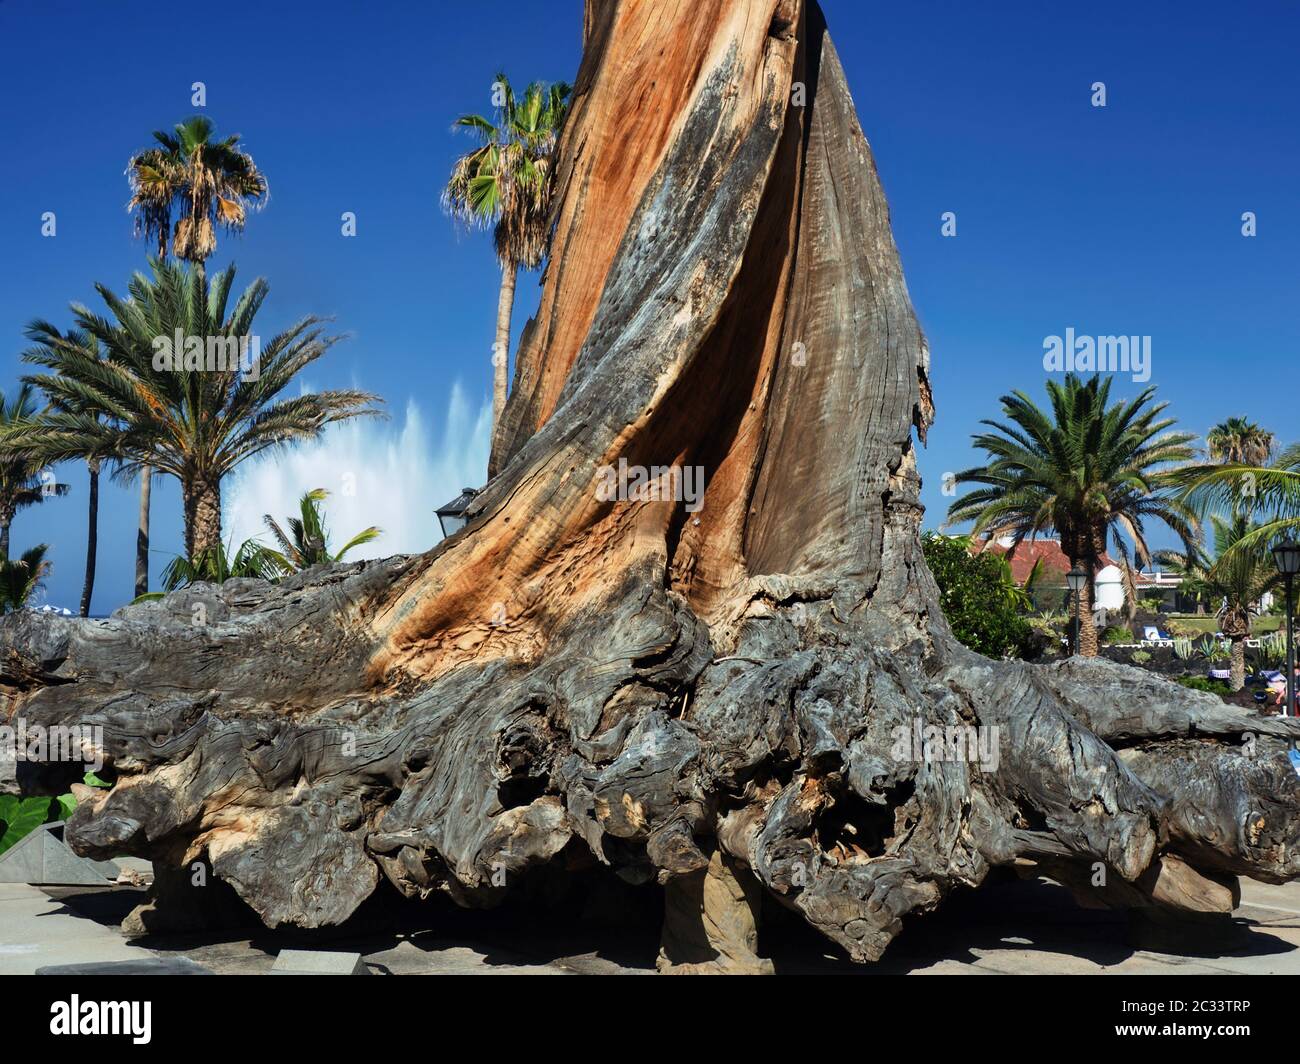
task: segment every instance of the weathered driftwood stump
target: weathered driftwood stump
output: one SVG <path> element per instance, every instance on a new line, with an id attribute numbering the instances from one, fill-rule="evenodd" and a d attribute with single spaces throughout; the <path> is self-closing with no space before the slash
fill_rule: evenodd
<path id="1" fill-rule="evenodd" d="M 1094 903 L 1206 911 L 1231 908 L 1237 874 L 1276 882 L 1299 875 L 1300 788 L 1283 750 L 1296 724 L 1253 716 L 1137 671 L 1091 660 L 1046 667 L 981 659 L 951 639 L 920 551 L 915 442 L 932 418 L 926 346 L 909 303 L 875 166 L 818 8 L 801 0 L 701 0 L 677 6 L 610 0 L 588 6 L 587 45 L 560 151 L 560 191 L 551 263 L 519 356 L 513 396 L 495 437 L 492 476 L 463 531 L 423 556 L 339 567 L 283 582 L 199 586 L 97 623 L 19 614 L 2 625 L 9 713 L 33 723 L 101 725 L 115 787 L 78 807 L 66 835 L 79 853 L 151 856 L 173 870 L 202 860 L 270 925 L 341 922 L 386 878 L 408 897 L 444 891 L 464 905 L 492 905 L 536 866 L 588 852 L 630 880 L 663 884 L 669 909 L 662 964 L 756 970 L 753 909 L 763 891 L 794 909 L 858 961 L 878 959 L 908 914 L 934 909 L 953 885 L 977 886 L 992 866 L 1033 863 Z M 631 499 L 617 475 L 621 464 L 674 469 Z M 702 498 L 679 497 L 699 469 Z"/>

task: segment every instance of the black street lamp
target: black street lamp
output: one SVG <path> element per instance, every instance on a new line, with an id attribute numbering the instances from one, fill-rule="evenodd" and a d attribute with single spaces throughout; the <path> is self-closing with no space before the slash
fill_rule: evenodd
<path id="1" fill-rule="evenodd" d="M 1296 716 L 1295 663 L 1293 624 L 1292 587 L 1295 576 L 1300 570 L 1300 545 L 1288 537 L 1273 546 L 1272 552 L 1276 565 L 1284 580 L 1285 591 L 1286 643 L 1286 702 L 1285 716 Z"/>
<path id="2" fill-rule="evenodd" d="M 464 488 L 460 495 L 435 511 L 441 526 L 444 538 L 450 537 L 464 527 L 467 522 L 465 513 L 480 489 Z"/>
<path id="3" fill-rule="evenodd" d="M 1088 573 L 1077 563 L 1067 574 L 1067 584 L 1072 595 L 1074 608 L 1072 654 L 1079 655 L 1081 600 L 1081 594 L 1088 579 Z"/>

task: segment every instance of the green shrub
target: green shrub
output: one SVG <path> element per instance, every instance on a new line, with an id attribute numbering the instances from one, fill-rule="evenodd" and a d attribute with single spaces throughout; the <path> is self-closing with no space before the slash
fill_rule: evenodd
<path id="1" fill-rule="evenodd" d="M 925 560 L 938 586 L 944 615 L 958 640 L 975 651 L 996 658 L 1008 656 L 1031 657 L 1040 652 L 1040 640 L 1017 608 L 1024 596 L 1012 579 L 1006 561 L 990 553 L 971 554 L 966 538 L 927 533 L 922 540 Z"/>
<path id="2" fill-rule="evenodd" d="M 1149 651 L 1143 650 L 1137 650 L 1132 653 L 1130 660 L 1136 664 L 1145 664 L 1151 660 L 1152 655 Z"/>
<path id="3" fill-rule="evenodd" d="M 1221 696 L 1227 696 L 1231 694 L 1231 688 L 1227 682 L 1198 676 L 1187 676 L 1178 678 L 1177 682 L 1187 688 L 1217 694 Z"/>
<path id="4" fill-rule="evenodd" d="M 1102 635 L 1102 640 L 1106 645 L 1129 643 L 1133 642 L 1133 638 L 1131 632 L 1126 628 L 1122 626 L 1109 626 L 1104 631 Z"/>

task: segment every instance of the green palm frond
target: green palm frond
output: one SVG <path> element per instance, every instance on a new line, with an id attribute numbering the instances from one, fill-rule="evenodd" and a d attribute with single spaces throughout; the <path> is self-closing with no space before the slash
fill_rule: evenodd
<path id="1" fill-rule="evenodd" d="M 989 456 L 985 464 L 957 473 L 956 482 L 978 486 L 953 502 L 948 513 L 948 523 L 971 521 L 974 536 L 1010 536 L 1015 543 L 1055 532 L 1072 561 L 1099 555 L 1113 534 L 1122 534 L 1140 561 L 1149 561 L 1145 527 L 1149 519 L 1165 523 L 1188 545 L 1198 536 L 1197 515 L 1176 492 L 1170 471 L 1193 457 L 1193 435 L 1175 430 L 1173 419 L 1163 415 L 1167 404 L 1154 401 L 1154 388 L 1146 388 L 1131 401 L 1110 401 L 1111 379 L 1095 376 L 1086 380 L 1070 373 L 1064 380 L 1047 382 L 1048 409 L 1043 409 L 1020 390 L 1001 397 L 1002 417 L 981 422 L 989 430 L 975 435 L 972 442 Z"/>
<path id="2" fill-rule="evenodd" d="M 565 117 L 571 89 L 566 83 L 531 83 L 519 97 L 503 73 L 495 79 L 502 88 L 502 104 L 494 118 L 476 114 L 461 115 L 452 127 L 472 134 L 479 144 L 456 160 L 442 192 L 442 205 L 454 219 L 472 228 L 493 227 L 497 255 L 503 263 L 536 268 L 545 254 L 550 228 L 550 204 L 553 187 L 553 155 Z"/>
<path id="3" fill-rule="evenodd" d="M 202 264 L 216 248 L 216 230 L 221 227 L 232 233 L 243 230 L 249 205 L 259 210 L 269 199 L 269 186 L 249 154 L 238 148 L 239 134 L 216 140 L 213 122 L 200 114 L 175 125 L 174 135 L 158 131 L 153 134 L 158 146 L 145 149 L 131 158 L 126 169 L 131 192 L 128 209 L 134 216 L 137 235 L 155 241 L 159 258 L 166 257 L 169 244 L 176 257 Z"/>
<path id="4" fill-rule="evenodd" d="M 256 375 L 241 373 L 239 364 L 218 368 L 178 368 L 159 357 L 159 338 L 196 337 L 232 353 L 257 332 L 255 318 L 270 288 L 262 278 L 255 281 L 229 306 L 236 271 L 232 265 L 209 279 L 201 268 L 153 259 L 150 275 L 136 274 L 125 299 L 99 285 L 108 314 L 102 316 L 74 304 L 75 329 L 64 334 L 45 322 L 32 322 L 26 332 L 33 345 L 22 358 L 42 370 L 27 377 L 28 386 L 39 387 L 51 401 L 48 411 L 0 425 L 0 451 L 19 456 L 29 469 L 71 458 L 102 457 L 116 462 L 117 476 L 130 479 L 144 466 L 189 483 L 198 478 L 217 483 L 244 459 L 280 445 L 318 436 L 328 425 L 355 417 L 379 415 L 377 395 L 356 390 L 329 390 L 281 399 L 284 390 L 302 370 L 324 355 L 340 338 L 325 334 L 325 322 L 309 316 L 271 339 L 262 352 Z"/>
<path id="5" fill-rule="evenodd" d="M 51 461 L 36 455 L 13 442 L 18 435 L 32 432 L 42 421 L 36 406 L 34 386 L 29 382 L 24 382 L 8 395 L 0 391 L 0 523 L 7 526 L 18 512 L 52 497 L 67 495 L 69 486 L 58 482 L 47 468 Z"/>
<path id="6" fill-rule="evenodd" d="M 1234 416 L 1226 419 L 1213 427 L 1206 438 L 1208 458 L 1214 462 L 1259 466 L 1267 463 L 1276 445 L 1276 440 L 1273 434 L 1244 417 Z"/>
<path id="7" fill-rule="evenodd" d="M 19 559 L 0 559 L 0 611 L 7 613 L 27 606 L 33 594 L 43 583 L 51 568 L 51 564 L 46 558 L 49 545 L 41 544 L 24 551 Z"/>
<path id="8" fill-rule="evenodd" d="M 164 569 L 160 579 L 167 592 L 201 582 L 220 584 L 230 579 L 253 578 L 274 582 L 280 578 L 284 571 L 275 552 L 254 539 L 248 539 L 235 548 L 232 541 L 230 546 L 218 542 L 212 547 L 198 552 L 192 559 L 182 555 L 175 556 Z"/>
<path id="9" fill-rule="evenodd" d="M 323 487 L 305 492 L 299 503 L 299 516 L 286 519 L 287 532 L 270 514 L 264 515 L 264 523 L 280 547 L 277 553 L 286 572 L 301 571 L 319 564 L 332 564 L 341 560 L 349 550 L 375 540 L 382 534 L 382 529 L 372 526 L 356 534 L 338 552 L 332 553 L 329 544 L 329 533 L 325 525 L 322 504 L 329 494 Z"/>

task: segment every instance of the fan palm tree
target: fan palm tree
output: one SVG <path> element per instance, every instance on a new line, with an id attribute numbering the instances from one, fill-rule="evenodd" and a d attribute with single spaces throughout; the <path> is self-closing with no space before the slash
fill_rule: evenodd
<path id="1" fill-rule="evenodd" d="M 211 122 L 198 116 L 174 127 L 174 135 L 158 131 L 153 134 L 158 146 L 137 153 L 129 162 L 127 172 L 132 194 L 128 208 L 135 214 L 137 234 L 156 241 L 159 259 L 166 259 L 170 241 L 178 256 L 201 264 L 215 247 L 215 226 L 222 223 L 231 231 L 242 231 L 246 217 L 245 200 L 260 208 L 270 194 L 266 180 L 249 155 L 237 147 L 238 135 L 213 143 Z M 149 536 L 152 471 L 146 464 L 139 468 L 140 496 L 136 557 L 135 596 L 148 592 Z M 171 220 L 174 210 L 182 216 L 173 234 Z"/>
<path id="2" fill-rule="evenodd" d="M 287 518 L 288 534 L 270 514 L 264 515 L 264 522 L 280 546 L 280 550 L 274 553 L 285 573 L 304 570 L 318 564 L 333 564 L 342 560 L 345 554 L 355 547 L 374 541 L 383 533 L 377 526 L 370 526 L 355 535 L 335 553 L 329 547 L 329 534 L 324 524 L 321 504 L 329 493 L 322 487 L 307 492 L 300 498 L 300 516 Z"/>
<path id="3" fill-rule="evenodd" d="M 268 183 L 249 154 L 238 147 L 239 134 L 216 140 L 214 124 L 205 116 L 195 116 L 174 126 L 174 133 L 154 131 L 156 145 L 135 154 L 128 163 L 127 173 L 132 194 L 127 208 L 135 215 L 136 235 L 156 241 L 159 259 L 166 258 L 169 242 L 177 258 L 201 264 L 217 249 L 216 229 L 220 226 L 233 233 L 243 230 L 248 204 L 260 209 L 269 196 Z"/>
<path id="4" fill-rule="evenodd" d="M 1233 691 L 1241 690 L 1245 683 L 1246 669 L 1245 641 L 1250 637 L 1253 617 L 1257 615 L 1262 597 L 1280 582 L 1281 578 L 1269 552 L 1268 542 L 1258 538 L 1244 547 L 1237 546 L 1257 528 L 1245 513 L 1239 511 L 1226 518 L 1212 514 L 1211 520 L 1215 557 L 1211 563 L 1196 552 L 1185 553 L 1170 551 L 1159 552 L 1156 559 L 1190 577 L 1197 589 L 1213 603 L 1217 603 L 1220 629 L 1231 645 L 1230 685 Z"/>
<path id="5" fill-rule="evenodd" d="M 0 612 L 8 613 L 28 605 L 33 594 L 43 583 L 51 568 L 51 564 L 45 557 L 49 545 L 40 544 L 24 552 L 19 559 L 13 560 L 6 558 L 0 561 Z"/>
<path id="6" fill-rule="evenodd" d="M 1219 463 L 1259 466 L 1267 464 L 1276 444 L 1275 435 L 1243 417 L 1229 417 L 1213 427 L 1206 438 L 1208 456 L 1211 461 Z"/>
<path id="7" fill-rule="evenodd" d="M 11 524 L 18 511 L 57 495 L 67 495 L 68 485 L 56 482 L 45 468 L 47 463 L 35 460 L 30 454 L 2 446 L 2 441 L 14 430 L 35 420 L 37 413 L 33 387 L 29 384 L 23 384 L 7 397 L 0 391 L 0 561 L 8 560 Z"/>
<path id="8" fill-rule="evenodd" d="M 1047 381 L 1050 411 L 1044 412 L 1020 390 L 1001 398 L 1005 421 L 982 421 L 994 431 L 976 435 L 972 442 L 990 456 L 986 464 L 958 473 L 956 482 L 984 485 L 952 503 L 949 521 L 973 521 L 972 536 L 1012 537 L 1012 550 L 1026 539 L 1054 530 L 1072 567 L 1081 565 L 1089 575 L 1079 600 L 1080 638 L 1076 653 L 1095 657 L 1099 643 L 1091 617 L 1093 580 L 1109 538 L 1125 558 L 1130 544 L 1144 565 L 1151 559 L 1146 540 L 1146 522 L 1153 519 L 1167 524 L 1190 550 L 1198 535 L 1194 515 L 1171 494 L 1167 466 L 1192 458 L 1192 434 L 1170 431 L 1174 419 L 1161 417 L 1166 404 L 1153 402 L 1154 388 L 1147 388 L 1131 401 L 1110 403 L 1110 379 L 1097 376 L 1084 380 L 1070 373 L 1063 382 Z"/>
<path id="9" fill-rule="evenodd" d="M 554 185 L 552 157 L 571 89 L 568 84 L 532 82 L 518 99 L 504 74 L 498 74 L 495 85 L 502 103 L 493 119 L 477 114 L 462 115 L 454 125 L 475 135 L 480 145 L 456 160 L 442 195 L 443 205 L 453 217 L 471 227 L 493 227 L 495 247 L 502 273 L 499 292 L 494 353 L 493 422 L 498 425 L 507 395 L 510 325 L 518 268 L 537 268 L 545 254 L 550 233 L 550 205 Z"/>
<path id="10" fill-rule="evenodd" d="M 107 357 L 98 357 L 45 322 L 32 322 L 27 332 L 36 345 L 23 358 L 50 371 L 28 377 L 58 404 L 37 428 L 9 433 L 9 444 L 44 462 L 96 452 L 114 456 L 120 477 L 131 478 L 144 466 L 178 479 L 182 491 L 186 557 L 192 560 L 221 542 L 221 486 L 223 478 L 243 460 L 291 441 L 315 438 L 329 423 L 378 413 L 374 394 L 352 390 L 323 391 L 285 398 L 281 394 L 299 372 L 326 353 L 340 337 L 326 336 L 320 319 L 309 316 L 271 339 L 245 373 L 227 357 L 202 362 L 204 346 L 211 353 L 255 350 L 254 319 L 269 290 L 265 279 L 255 280 L 228 310 L 228 302 L 235 273 L 233 265 L 207 280 L 202 269 L 154 261 L 152 277 L 137 273 L 129 286 L 130 298 L 124 300 L 102 285 L 96 287 L 112 316 L 104 318 L 77 304 L 72 309 L 79 329 L 96 340 Z M 174 337 L 186 338 L 184 358 L 159 343 Z"/>

